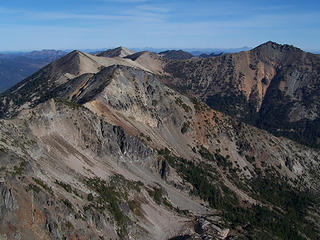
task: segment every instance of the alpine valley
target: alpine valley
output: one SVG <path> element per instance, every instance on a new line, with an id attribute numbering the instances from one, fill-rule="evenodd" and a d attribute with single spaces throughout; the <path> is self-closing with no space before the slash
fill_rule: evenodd
<path id="1" fill-rule="evenodd" d="M 192 57 L 181 51 L 169 51 L 158 54 L 144 51 L 136 53 L 123 47 L 94 54 L 74 51 L 51 63 L 0 95 L 0 239 L 170 239 L 174 240 L 205 239 L 320 239 L 320 55 L 308 53 L 292 46 L 268 42 L 248 51 L 202 57 Z"/>

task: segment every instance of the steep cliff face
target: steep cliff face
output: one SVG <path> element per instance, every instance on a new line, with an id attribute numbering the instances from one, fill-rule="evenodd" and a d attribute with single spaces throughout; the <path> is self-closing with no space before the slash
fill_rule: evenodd
<path id="1" fill-rule="evenodd" d="M 179 191 L 161 181 L 160 176 L 154 175 L 145 167 L 155 161 L 156 152 L 135 137 L 129 135 L 119 127 L 110 125 L 83 107 L 63 101 L 50 101 L 37 107 L 31 111 L 24 112 L 23 118 L 28 120 L 28 124 L 25 120 L 9 121 L 2 121 L 1 135 L 2 139 L 1 146 L 1 176 L 5 183 L 1 185 L 1 216 L 0 231 L 10 239 L 16 236 L 26 236 L 26 239 L 57 239 L 65 237 L 69 239 L 98 239 L 102 237 L 109 239 L 126 239 L 130 237 L 134 239 L 167 239 L 188 231 L 192 225 L 193 216 L 181 214 L 176 209 L 186 207 L 198 213 L 206 213 L 206 208 Z M 154 197 L 153 192 L 161 190 L 161 195 Z M 171 195 L 178 199 L 173 201 L 169 200 Z M 161 204 L 166 199 L 167 205 Z M 179 201 L 184 205 L 179 206 Z M 164 195 L 168 191 L 169 196 Z"/>
<path id="2" fill-rule="evenodd" d="M 0 204 L 1 216 L 5 217 L 9 213 L 19 208 L 18 207 L 18 206 L 15 198 L 13 192 L 12 194 L 12 189 L 9 188 L 2 183 L 1 183 L 0 189 L 1 187 L 1 197 Z"/>
<path id="3" fill-rule="evenodd" d="M 56 96 L 56 92 L 69 87 L 69 81 L 81 78 L 86 78 L 88 75 L 98 73 L 103 68 L 116 65 L 130 66 L 152 72 L 151 70 L 147 69 L 139 63 L 127 58 L 116 58 L 100 57 L 92 55 L 75 50 L 67 55 L 45 67 L 0 95 L 0 117 L 12 117 L 22 110 L 34 107 L 34 106 Z"/>
<path id="4" fill-rule="evenodd" d="M 172 87 L 190 96 L 197 97 L 206 102 L 210 107 L 228 114 L 277 134 L 293 138 L 309 145 L 318 146 L 320 134 L 318 130 L 319 116 L 319 55 L 308 53 L 289 45 L 280 45 L 272 42 L 268 42 L 250 51 L 224 55 L 207 59 L 194 59 L 186 61 L 172 61 L 167 64 L 166 71 L 172 74 L 174 80 L 165 77 L 164 81 Z"/>
<path id="5" fill-rule="evenodd" d="M 191 99 L 165 85 L 163 81 L 174 78 L 134 65 L 116 64 L 99 67 L 96 71 L 83 72 L 60 84 L 56 77 L 34 81 L 52 82 L 54 87 L 37 89 L 21 100 L 21 105 L 17 105 L 13 100 L 8 111 L 2 106 L 1 111 L 8 116 L 17 115 L 13 119 L 0 120 L 0 181 L 0 193 L 4 200 L 0 200 L 0 235 L 11 239 L 23 236 L 27 239 L 166 239 L 177 237 L 184 239 L 236 239 L 240 237 L 294 239 L 306 236 L 312 239 L 319 236 L 319 202 L 317 197 L 320 191 L 320 152 L 284 138 L 277 137 L 210 108 L 196 99 Z M 22 95 L 24 86 L 4 95 L 12 97 Z M 53 97 L 47 100 L 36 101 L 28 97 L 37 95 Z M 138 55 L 128 60 L 135 61 L 144 54 Z M 25 81 L 26 86 L 31 83 L 31 79 Z"/>

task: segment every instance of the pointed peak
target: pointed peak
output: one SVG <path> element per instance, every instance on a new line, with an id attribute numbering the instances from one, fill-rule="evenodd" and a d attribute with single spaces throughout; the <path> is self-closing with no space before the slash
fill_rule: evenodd
<path id="1" fill-rule="evenodd" d="M 160 52 L 159 55 L 164 57 L 168 59 L 177 60 L 186 60 L 191 58 L 194 57 L 191 53 L 181 50 L 166 50 L 168 51 Z"/>
<path id="2" fill-rule="evenodd" d="M 75 61 L 79 62 L 80 61 L 79 59 L 84 57 L 87 56 L 86 54 L 78 50 L 74 50 L 72 51 L 66 55 L 56 61 L 56 63 L 65 64 L 69 64 Z"/>
<path id="3" fill-rule="evenodd" d="M 82 55 L 84 55 L 84 53 L 78 50 L 74 50 L 72 51 L 65 56 L 68 56 Z"/>
<path id="4" fill-rule="evenodd" d="M 131 50 L 125 47 L 121 46 L 120 46 L 116 48 L 115 49 L 127 51 L 131 51 Z M 133 52 L 133 51 L 132 50 L 132 52 Z"/>
<path id="5" fill-rule="evenodd" d="M 98 53 L 97 56 L 104 57 L 126 57 L 126 56 L 134 54 L 135 52 L 129 49 L 122 46 L 119 47 Z"/>
<path id="6" fill-rule="evenodd" d="M 88 54 L 82 52 L 78 50 L 74 50 L 65 56 L 61 58 L 55 62 L 52 63 L 56 70 L 65 73 L 69 73 L 73 75 L 77 75 L 88 72 L 96 72 L 100 65 Z"/>
<path id="7" fill-rule="evenodd" d="M 253 49 L 253 51 L 266 50 L 270 51 L 274 51 L 274 50 L 283 52 L 286 51 L 302 51 L 302 50 L 292 45 L 284 44 L 279 44 L 275 42 L 271 41 L 267 41 L 269 42 L 264 43 Z"/>

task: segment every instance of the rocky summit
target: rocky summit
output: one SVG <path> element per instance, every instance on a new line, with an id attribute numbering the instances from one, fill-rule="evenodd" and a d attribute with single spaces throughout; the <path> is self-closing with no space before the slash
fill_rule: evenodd
<path id="1" fill-rule="evenodd" d="M 319 135 L 316 129 L 319 111 L 319 56 L 304 52 L 291 46 L 269 42 L 250 51 L 205 58 L 169 59 L 155 53 L 145 52 L 136 53 L 120 48 L 95 55 L 74 51 L 41 69 L 0 96 L 0 239 L 231 239 L 320 239 L 320 164 Z"/>
<path id="2" fill-rule="evenodd" d="M 214 109 L 253 125 L 266 130 L 278 136 L 284 136 L 313 147 L 320 147 L 320 134 L 319 130 L 320 116 L 319 108 L 320 56 L 315 54 L 305 52 L 293 46 L 287 45 L 282 45 L 272 42 L 268 42 L 248 51 L 231 54 L 224 54 L 220 56 L 203 59 L 194 58 L 183 61 L 170 61 L 166 66 L 166 71 L 173 77 L 166 80 L 167 85 L 191 97 L 197 97 Z"/>

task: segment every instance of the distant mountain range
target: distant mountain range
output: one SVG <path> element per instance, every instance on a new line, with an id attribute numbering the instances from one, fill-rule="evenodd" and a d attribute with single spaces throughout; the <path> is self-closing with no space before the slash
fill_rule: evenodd
<path id="1" fill-rule="evenodd" d="M 272 42 L 268 42 L 248 51 L 236 53 L 203 54 L 196 57 L 189 53 L 182 50 L 169 50 L 161 52 L 159 54 L 146 51 L 136 53 L 132 50 L 122 47 L 95 53 L 96 57 L 106 57 L 113 63 L 117 57 L 128 63 L 130 59 L 137 67 L 163 75 L 171 75 L 170 79 L 163 78 L 169 86 L 191 97 L 196 97 L 207 103 L 212 108 L 269 131 L 276 135 L 288 137 L 305 144 L 313 146 L 320 146 L 320 125 L 319 72 L 320 66 L 319 55 L 306 52 L 289 45 L 282 45 Z M 55 59 L 66 54 L 66 52 L 50 50 L 26 53 L 18 56 L 4 55 L 0 56 L 2 83 L 2 90 L 6 87 L 5 83 L 15 78 L 22 77 Z"/>
<path id="2" fill-rule="evenodd" d="M 0 54 L 0 92 L 1 92 L 11 87 L 25 78 L 29 76 L 51 62 L 56 60 L 61 57 L 67 54 L 67 53 L 63 51 L 49 50 L 43 50 L 41 51 L 24 52 L 12 53 L 4 53 Z"/>
<path id="3" fill-rule="evenodd" d="M 9 52 L 11 51 L 0 52 L 0 92 L 4 91 L 51 62 L 54 61 L 72 51 L 70 50 L 39 50 L 41 51 L 21 52 Z M 173 60 L 185 60 L 193 57 L 208 58 L 223 55 L 221 54 L 233 53 L 250 50 L 249 46 L 240 48 L 234 48 L 222 49 L 216 48 L 198 49 L 194 48 L 178 50 L 169 50 L 162 48 L 132 48 L 130 53 L 135 52 L 148 51 L 158 53 L 165 58 Z M 114 49 L 86 49 L 82 51 L 93 54 L 98 54 L 102 52 L 107 56 L 112 57 L 112 54 L 117 55 L 116 51 L 117 51 L 121 48 L 116 48 Z M 313 53 L 319 54 L 320 51 L 313 50 Z"/>
<path id="4" fill-rule="evenodd" d="M 0 92 L 3 92 L 25 78 L 36 72 L 37 70 L 65 55 L 72 50 L 39 50 L 41 51 L 21 52 L 0 52 Z M 188 59 L 195 56 L 204 57 L 210 57 L 225 53 L 244 50 L 248 50 L 250 48 L 226 49 L 203 49 L 199 50 L 195 49 L 179 50 L 172 50 L 149 48 L 135 49 L 131 50 L 119 47 L 114 49 L 87 49 L 83 52 L 91 53 L 96 55 L 100 53 L 105 54 L 105 57 L 113 57 L 119 55 L 120 57 L 131 54 L 134 52 L 149 51 L 159 53 L 164 57 L 170 59 Z M 125 53 L 119 54 L 116 52 L 121 50 Z"/>
<path id="5" fill-rule="evenodd" d="M 186 52 L 182 50 L 168 50 L 166 51 L 160 52 L 159 55 L 168 59 L 175 60 L 184 60 L 189 59 L 195 56 L 190 53 Z"/>
<path id="6" fill-rule="evenodd" d="M 251 50 L 206 58 L 192 57 L 182 51 L 170 51 L 160 54 L 145 51 L 137 52 L 122 47 L 93 54 L 75 50 L 42 68 L 0 95 L 0 239 L 131 239 L 135 240 L 218 239 L 320 239 L 320 151 L 319 147 L 320 83 L 320 56 L 305 52 L 292 46 L 268 42 Z"/>

